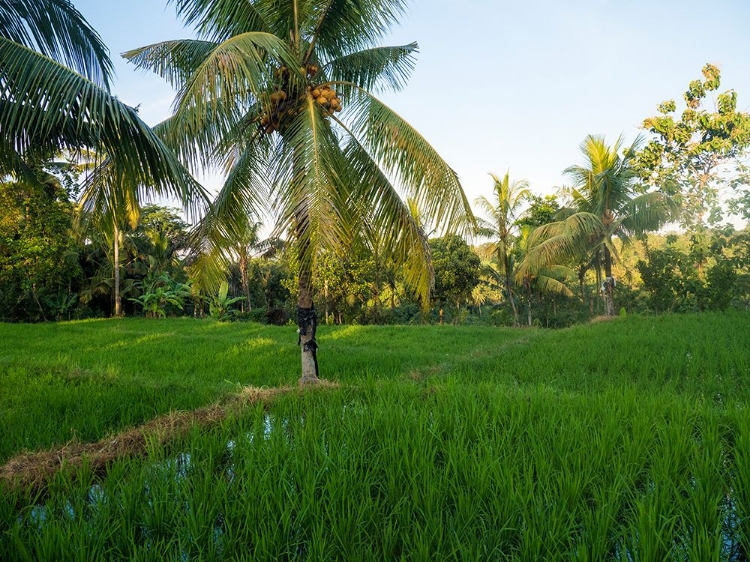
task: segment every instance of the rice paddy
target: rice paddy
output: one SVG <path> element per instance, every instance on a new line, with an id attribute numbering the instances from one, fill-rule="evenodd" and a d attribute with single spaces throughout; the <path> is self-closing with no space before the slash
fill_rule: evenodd
<path id="1" fill-rule="evenodd" d="M 103 472 L 85 461 L 79 469 L 61 471 L 39 489 L 0 480 L 0 560 L 737 560 L 748 560 L 750 545 L 750 315 L 737 313 L 619 319 L 555 332 L 430 326 L 320 328 L 322 374 L 340 386 L 282 392 L 231 410 L 211 424 L 195 424 L 168 440 L 147 435 L 140 455 L 115 457 Z M 1 463 L 21 452 L 116 437 L 117 433 L 174 410 L 229 404 L 242 386 L 293 386 L 298 376 L 294 329 L 180 320 L 125 320 L 37 326 L 0 326 L 0 371 Z"/>

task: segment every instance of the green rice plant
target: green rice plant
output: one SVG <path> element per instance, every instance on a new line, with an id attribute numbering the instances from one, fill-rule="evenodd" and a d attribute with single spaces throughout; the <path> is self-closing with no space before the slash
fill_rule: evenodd
<path id="1" fill-rule="evenodd" d="M 155 559 L 220 560 L 451 560 L 742 560 L 750 550 L 750 419 L 747 415 L 747 354 L 744 316 L 704 315 L 698 323 L 691 317 L 662 319 L 629 317 L 598 325 L 556 332 L 446 330 L 416 327 L 412 333 L 345 326 L 323 334 L 344 356 L 332 362 L 344 386 L 287 393 L 233 414 L 209 428 L 197 428 L 165 445 L 152 442 L 145 457 L 115 460 L 102 475 L 85 466 L 75 474 L 63 473 L 51 481 L 44 495 L 5 487 L 0 494 L 0 560 Z M 194 341 L 213 329 L 221 343 L 206 341 L 210 349 L 240 356 L 250 348 L 265 354 L 285 332 L 252 326 L 192 323 L 170 338 Z M 70 371 L 43 371 L 30 378 L 68 389 L 71 402 L 79 389 L 99 393 L 109 379 L 114 389 L 130 365 L 108 373 L 85 358 L 92 373 L 77 385 L 60 382 Z M 135 331 L 149 354 L 150 342 L 164 342 L 164 328 L 148 332 L 143 322 L 101 323 Z M 219 377 L 207 371 L 205 387 L 221 396 Z M 360 365 L 363 357 L 376 356 L 380 344 L 383 364 Z M 391 335 L 414 354 L 386 348 Z M 146 389 L 149 377 L 128 373 L 128 379 Z M 663 338 L 653 346 L 651 328 L 656 320 Z M 24 374 L 14 362 L 16 383 L 21 389 Z M 420 356 L 425 343 L 441 350 Z M 40 384 L 27 398 L 45 396 Z M 577 354 L 578 366 L 565 347 L 569 344 Z M 456 346 L 438 346 L 455 336 Z M 349 340 L 357 350 L 345 357 Z M 180 325 L 167 320 L 165 329 Z"/>
<path id="2" fill-rule="evenodd" d="M 321 559 L 503 559 L 652 560 L 728 559 L 725 500 L 733 488 L 734 454 L 726 437 L 744 420 L 684 398 L 668 401 L 623 389 L 587 396 L 540 389 L 532 393 L 484 384 L 466 388 L 448 383 L 427 388 L 411 383 L 395 381 L 366 388 L 333 390 L 281 396 L 267 409 L 260 405 L 208 431 L 195 431 L 165 449 L 152 449 L 148 458 L 117 461 L 103 480 L 85 474 L 74 482 L 62 476 L 51 487 L 44 508 L 48 514 L 41 524 L 34 515 L 35 499 L 16 494 L 16 501 L 28 502 L 9 536 L 35 556 L 73 560 L 63 544 L 91 545 L 95 553 L 150 560 L 155 550 L 168 557 L 223 560 L 246 559 L 316 560 Z"/>

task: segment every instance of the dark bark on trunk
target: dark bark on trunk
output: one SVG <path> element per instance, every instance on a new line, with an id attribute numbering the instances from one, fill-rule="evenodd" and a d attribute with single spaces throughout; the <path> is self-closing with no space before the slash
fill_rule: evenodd
<path id="1" fill-rule="evenodd" d="M 528 327 L 532 326 L 532 301 L 531 294 L 529 294 L 527 311 L 527 315 Z"/>
<path id="2" fill-rule="evenodd" d="M 598 251 L 597 253 L 595 266 L 596 280 L 596 287 L 595 294 L 597 295 L 596 302 L 596 313 L 599 314 L 601 308 L 600 289 L 602 284 L 601 263 L 601 257 Z"/>
<path id="3" fill-rule="evenodd" d="M 586 271 L 583 267 L 579 267 L 579 272 L 578 274 L 580 290 L 582 303 L 585 305 L 586 301 L 585 286 L 585 277 Z"/>
<path id="4" fill-rule="evenodd" d="M 614 279 L 612 275 L 612 258 L 609 250 L 605 245 L 604 249 L 605 273 L 605 280 L 603 285 L 604 289 L 606 308 L 606 312 L 608 316 L 614 316 L 614 303 L 613 299 Z"/>
<path id="5" fill-rule="evenodd" d="M 302 266 L 299 277 L 298 319 L 299 333 L 299 343 L 301 351 L 301 373 L 300 384 L 318 383 L 317 343 L 315 339 L 317 324 L 317 320 L 312 297 L 311 274 L 308 268 Z"/>

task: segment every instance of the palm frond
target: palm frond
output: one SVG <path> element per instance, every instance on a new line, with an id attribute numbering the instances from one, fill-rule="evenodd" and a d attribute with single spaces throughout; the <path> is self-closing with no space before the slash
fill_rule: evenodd
<path id="1" fill-rule="evenodd" d="M 567 297 L 572 297 L 574 294 L 564 282 L 554 277 L 542 269 L 536 277 L 536 282 L 538 290 L 543 293 L 548 294 L 563 295 Z"/>
<path id="2" fill-rule="evenodd" d="M 635 234 L 657 230 L 675 217 L 679 207 L 673 198 L 662 192 L 649 192 L 634 198 L 629 201 L 623 210 L 624 214 L 623 226 Z"/>
<path id="3" fill-rule="evenodd" d="M 214 50 L 218 44 L 214 42 L 190 39 L 182 39 L 162 42 L 123 52 L 122 56 L 139 68 L 153 72 L 164 79 L 173 87 L 181 88 L 188 79 Z"/>
<path id="4" fill-rule="evenodd" d="M 528 266 L 533 270 L 559 263 L 583 253 L 591 248 L 591 240 L 600 239 L 602 234 L 606 229 L 599 217 L 590 213 L 581 212 L 572 215 L 562 221 L 540 226 L 529 235 L 527 256 L 524 261 L 528 261 Z"/>
<path id="5" fill-rule="evenodd" d="M 186 147 L 182 155 L 191 157 L 188 161 L 193 168 L 213 163 L 217 146 L 228 139 L 238 125 L 245 122 L 248 114 L 257 115 L 262 108 L 270 105 L 268 96 L 272 87 L 269 56 L 276 60 L 278 65 L 284 64 L 294 72 L 299 73 L 296 60 L 285 43 L 272 35 L 253 32 L 234 37 L 216 46 L 201 63 L 182 86 L 175 101 L 175 113 L 169 122 L 170 136 L 178 145 Z M 301 75 L 294 74 L 294 80 L 302 80 Z"/>
<path id="6" fill-rule="evenodd" d="M 268 151 L 273 149 L 259 139 L 236 147 L 236 155 L 230 162 L 226 162 L 228 172 L 224 183 L 208 211 L 201 220 L 192 238 L 200 242 L 199 247 L 214 248 L 206 253 L 215 256 L 219 249 L 230 247 L 234 241 L 240 239 L 250 223 L 261 216 L 268 207 L 270 188 L 266 180 L 266 167 Z"/>
<path id="7" fill-rule="evenodd" d="M 321 53 L 324 60 L 334 60 L 353 52 L 371 48 L 385 35 L 404 13 L 406 8 L 406 0 L 329 0 L 325 2 L 299 2 L 301 10 L 299 17 L 302 36 Z M 282 36 L 291 26 L 290 14 L 284 13 L 277 9 L 274 29 L 283 29 Z M 271 0 L 263 3 L 272 6 L 276 3 Z"/>
<path id="8" fill-rule="evenodd" d="M 233 36 L 249 32 L 267 32 L 271 31 L 264 19 L 262 13 L 258 8 L 259 2 L 228 0 L 168 0 L 176 6 L 178 17 L 182 18 L 186 25 L 194 26 L 201 36 L 213 42 L 223 42 Z"/>
<path id="9" fill-rule="evenodd" d="M 98 34 L 68 0 L 0 0 L 0 37 L 38 52 L 71 68 L 106 89 L 113 70 L 108 50 Z"/>
<path id="10" fill-rule="evenodd" d="M 354 135 L 362 140 L 362 144 L 371 156 L 386 173 L 394 179 L 395 183 L 404 189 L 407 197 L 414 199 L 421 212 L 441 231 L 455 230 L 469 235 L 475 228 L 475 219 L 456 174 L 445 162 L 428 142 L 410 125 L 391 109 L 366 91 L 351 83 L 339 84 L 349 94 L 346 99 L 349 104 L 348 114 L 351 118 L 347 122 Z"/>
<path id="11" fill-rule="evenodd" d="M 416 60 L 415 55 L 418 51 L 418 46 L 415 42 L 404 46 L 384 47 L 378 47 L 357 52 L 339 57 L 333 60 L 322 69 L 324 74 L 332 81 L 350 82 L 375 93 L 386 91 L 399 91 L 404 88 L 415 67 Z"/>
<path id="12" fill-rule="evenodd" d="M 275 206 L 279 215 L 277 233 L 291 228 L 298 242 L 299 258 L 302 262 L 312 263 L 317 249 L 329 249 L 338 251 L 352 241 L 350 209 L 348 203 L 351 186 L 340 173 L 346 168 L 337 137 L 312 97 L 308 96 L 305 110 L 294 119 L 284 134 L 285 143 L 281 157 L 275 164 L 277 177 L 286 174 L 286 179 L 272 184 L 277 186 L 284 185 L 285 189 L 274 191 Z"/>
<path id="13" fill-rule="evenodd" d="M 490 217 L 489 222 L 481 218 L 481 224 L 489 225 L 488 227 L 494 230 L 501 218 L 499 208 L 496 206 L 484 196 L 480 196 L 475 199 L 475 204 L 481 212 Z M 476 217 L 479 224 L 480 222 L 480 218 Z"/>
<path id="14" fill-rule="evenodd" d="M 127 176 L 134 185 L 150 186 L 165 193 L 183 194 L 184 182 L 188 181 L 186 172 L 162 140 L 139 118 L 136 110 L 124 104 L 82 76 L 37 52 L 0 38 L 0 82 L 5 86 L 0 95 L 0 137 L 22 157 L 27 153 L 42 149 L 51 152 L 66 148 L 73 152 L 83 146 L 109 155 L 109 174 L 118 178 Z"/>
<path id="15" fill-rule="evenodd" d="M 367 220 L 382 238 L 382 244 L 395 265 L 403 268 L 406 283 L 418 295 L 423 306 L 428 308 L 430 291 L 433 284 L 434 272 L 432 268 L 430 249 L 427 238 L 418 220 L 418 210 L 413 207 L 413 201 L 404 202 L 393 185 L 367 151 L 354 137 L 350 137 L 350 141 L 344 149 L 344 156 L 349 165 L 349 173 L 354 189 L 352 196 L 357 208 L 361 212 L 367 214 Z"/>
<path id="16" fill-rule="evenodd" d="M 232 37 L 217 45 L 203 60 L 180 90 L 175 103 L 177 113 L 189 107 L 201 107 L 206 109 L 195 117 L 212 118 L 218 113 L 228 112 L 232 115 L 242 114 L 253 101 L 263 95 L 269 87 L 269 56 L 299 74 L 297 59 L 284 41 L 271 34 L 262 32 L 248 32 Z"/>

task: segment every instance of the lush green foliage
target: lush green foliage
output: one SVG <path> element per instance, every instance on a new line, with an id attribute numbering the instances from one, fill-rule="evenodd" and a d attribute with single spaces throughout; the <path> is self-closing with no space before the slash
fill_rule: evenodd
<path id="1" fill-rule="evenodd" d="M 459 308 L 471 298 L 471 292 L 479 281 L 481 261 L 464 240 L 456 235 L 451 235 L 429 241 L 435 275 L 434 298 L 438 300 L 441 310 L 441 320 L 443 303 L 447 302 Z"/>
<path id="2" fill-rule="evenodd" d="M 488 219 L 479 219 L 480 233 L 492 240 L 491 244 L 493 259 L 489 268 L 490 272 L 502 281 L 504 292 L 504 297 L 511 306 L 513 313 L 515 326 L 519 324 L 519 318 L 514 291 L 517 263 L 516 259 L 519 253 L 519 240 L 521 231 L 520 212 L 522 206 L 531 196 L 528 183 L 524 180 L 511 182 L 508 171 L 502 179 L 491 173 L 494 183 L 492 202 L 483 196 L 477 199 L 476 203 Z"/>
<path id="3" fill-rule="evenodd" d="M 68 291 L 71 283 L 80 276 L 81 271 L 78 265 L 72 237 L 72 206 L 68 200 L 67 194 L 57 183 L 31 182 L 0 182 L 0 320 L 52 320 L 65 318 L 73 304 L 68 301 Z"/>
<path id="4" fill-rule="evenodd" d="M 292 384 L 298 360 L 295 327 L 278 327 L 247 323 L 228 323 L 184 318 L 163 320 L 127 319 L 120 321 L 91 320 L 57 324 L 23 325 L 0 324 L 0 425 L 15 428 L 14 432 L 0 432 L 0 459 L 21 449 L 63 444 L 76 435 L 85 440 L 99 439 L 108 432 L 139 423 L 172 409 L 194 408 L 245 385 L 274 386 Z M 523 336 L 509 331 L 477 327 L 470 332 L 448 327 L 332 327 L 320 326 L 319 342 L 333 358 L 322 372 L 324 378 L 352 382 L 369 373 L 379 378 L 388 378 L 456 360 L 476 347 L 478 339 L 503 341 Z M 434 348 L 446 346 L 445 353 L 435 354 Z M 416 344 L 417 340 L 426 343 L 422 350 Z"/>
<path id="5" fill-rule="evenodd" d="M 60 150 L 74 152 L 94 150 L 108 155 L 106 165 L 100 168 L 95 177 L 110 188 L 140 191 L 149 190 L 163 195 L 180 197 L 197 191 L 197 186 L 159 137 L 138 116 L 136 109 L 125 105 L 109 93 L 108 84 L 113 69 L 106 46 L 69 0 L 3 0 L 0 4 L 0 103 L 0 174 L 33 183 L 37 181 L 33 170 Z"/>
<path id="6" fill-rule="evenodd" d="M 73 560 L 82 551 L 94 558 L 316 559 L 581 559 L 740 560 L 750 547 L 750 532 L 745 522 L 750 510 L 750 424 L 745 412 L 750 399 L 750 315 L 733 313 L 619 319 L 555 332 L 443 327 L 322 327 L 321 342 L 330 349 L 331 378 L 346 383 L 342 388 L 295 392 L 249 409 L 209 431 L 198 429 L 164 449 L 152 448 L 147 458 L 116 460 L 102 479 L 83 468 L 75 481 L 63 474 L 52 482 L 43 504 L 23 491 L 5 491 L 0 497 L 0 558 Z M 1 354 L 30 391 L 18 397 L 26 409 L 43 402 L 53 414 L 67 409 L 76 431 L 134 399 L 200 403 L 232 391 L 229 380 L 247 383 L 295 381 L 297 348 L 277 345 L 292 330 L 217 322 L 121 320 L 34 326 L 3 326 L 2 342 L 13 341 Z M 121 393 L 97 405 L 96 388 L 126 382 L 128 387 L 151 390 L 138 396 Z M 76 353 L 82 369 L 66 373 L 64 351 L 76 340 L 88 343 Z M 40 417 L 4 419 L 4 427 L 31 428 Z M 37 358 L 36 372 L 18 373 L 21 357 Z M 17 416 L 25 409 L 15 404 L 1 409 Z M 60 443 L 71 431 L 59 424 Z M 36 378 L 53 387 L 29 385 Z"/>
<path id="7" fill-rule="evenodd" d="M 642 125 L 654 136 L 638 156 L 638 166 L 645 181 L 676 197 L 681 204 L 681 223 L 690 228 L 704 226 L 707 222 L 714 225 L 721 221 L 724 213 L 722 197 L 735 196 L 735 207 L 747 209 L 743 201 L 748 201 L 747 168 L 742 161 L 750 148 L 750 113 L 737 110 L 737 93 L 732 90 L 717 94 L 713 111 L 705 107 L 710 92 L 718 91 L 721 82 L 720 71 L 715 65 L 707 64 L 702 70 L 704 79 L 692 81 L 684 95 L 686 106 L 679 118 L 675 115 L 677 106 L 674 100 L 665 101 L 658 106 L 659 115 L 646 119 Z M 728 192 L 727 187 L 734 188 L 734 193 Z"/>
<path id="8" fill-rule="evenodd" d="M 215 166 L 229 173 L 203 228 L 207 246 L 220 247 L 246 227 L 249 217 L 260 217 L 272 200 L 279 233 L 287 234 L 299 261 L 300 307 L 311 308 L 309 289 L 318 269 L 317 262 L 323 250 L 346 253 L 357 235 L 368 227 L 385 237 L 392 259 L 405 265 L 405 278 L 428 300 L 430 281 L 429 257 L 422 234 L 395 185 L 417 201 L 422 212 L 442 228 L 465 226 L 472 214 L 456 175 L 434 150 L 408 123 L 375 97 L 375 93 L 403 89 L 415 64 L 416 43 L 386 48 L 378 43 L 404 12 L 406 3 L 400 0 L 321 2 L 278 2 L 274 0 L 254 0 L 241 4 L 187 0 L 176 2 L 177 13 L 187 25 L 194 26 L 200 39 L 168 41 L 133 50 L 124 55 L 140 68 L 153 71 L 178 88 L 174 115 L 162 127 L 184 159 L 196 167 Z"/>

